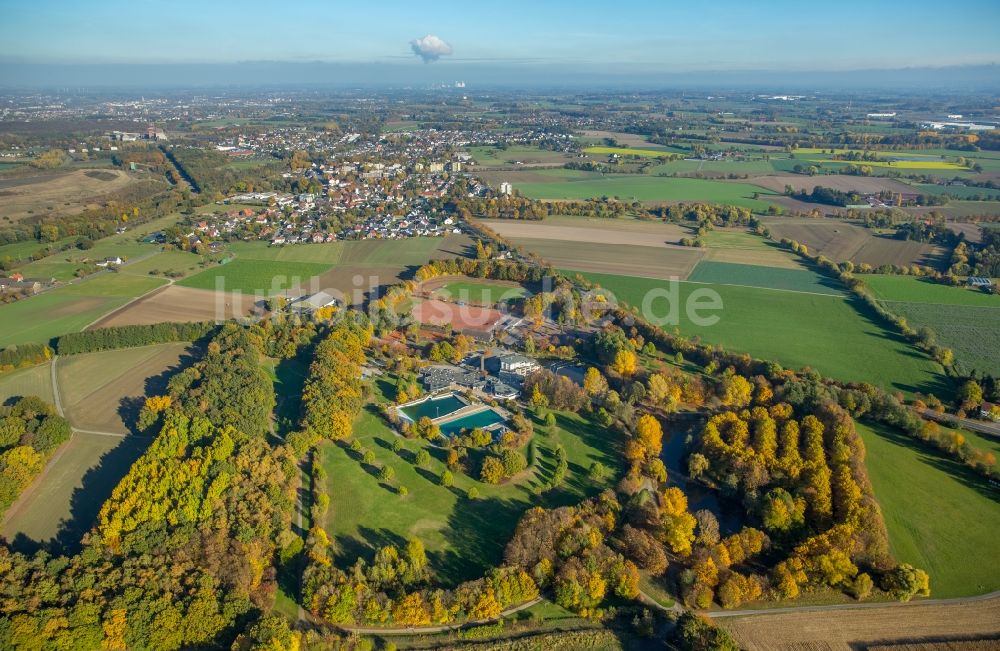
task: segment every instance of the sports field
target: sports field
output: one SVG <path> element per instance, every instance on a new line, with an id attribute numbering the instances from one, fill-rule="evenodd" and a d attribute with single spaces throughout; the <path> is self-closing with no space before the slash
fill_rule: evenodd
<path id="1" fill-rule="evenodd" d="M 107 272 L 16 302 L 0 306 L 0 346 L 30 342 L 46 342 L 54 337 L 71 332 L 79 331 L 105 314 L 123 305 L 134 298 L 165 284 L 163 279 Z"/>
<path id="2" fill-rule="evenodd" d="M 368 466 L 350 449 L 327 443 L 321 446 L 318 456 L 329 477 L 330 506 L 324 525 L 338 549 L 338 564 L 350 564 L 360 555 L 370 558 L 375 546 L 402 542 L 411 537 L 419 537 L 425 544 L 431 568 L 442 582 L 449 584 L 476 577 L 498 561 L 523 511 L 537 503 L 544 507 L 571 504 L 614 483 L 614 477 L 600 484 L 587 479 L 587 470 L 595 460 L 613 469 L 615 442 L 604 431 L 573 414 L 557 414 L 557 425 L 551 429 L 535 423 L 536 463 L 510 483 L 495 486 L 481 483 L 461 473 L 454 473 L 454 488 L 440 486 L 437 479 L 444 467 L 444 450 L 428 447 L 432 460 L 425 469 L 415 466 L 415 454 L 427 444 L 417 440 L 399 439 L 403 446 L 398 454 L 389 447 L 395 436 L 372 408 L 364 412 L 355 426 L 354 437 L 375 454 L 375 466 Z M 554 444 L 559 443 L 566 448 L 570 468 L 562 488 L 547 492 L 540 498 L 531 494 L 534 487 L 548 481 L 555 466 Z M 387 464 L 396 472 L 391 487 L 378 480 L 378 469 Z M 475 485 L 481 496 L 473 501 L 466 497 L 467 490 Z M 405 485 L 410 493 L 404 497 L 396 492 L 399 485 Z M 349 492 L 341 488 L 346 485 L 353 487 Z"/>
<path id="3" fill-rule="evenodd" d="M 1000 589 L 1000 566 L 995 561 L 1000 555 L 1000 505 L 994 488 L 960 464 L 902 434 L 884 427 L 858 423 L 857 427 L 867 449 L 866 461 L 871 481 L 888 529 L 892 551 L 897 560 L 911 563 L 930 572 L 932 597 L 952 597 L 984 593 Z"/>
<path id="4" fill-rule="evenodd" d="M 480 282 L 473 280 L 463 280 L 459 279 L 444 283 L 435 290 L 435 295 L 447 300 L 472 303 L 483 305 L 492 305 L 496 303 L 525 297 L 530 293 L 523 286 L 502 283 Z"/>
<path id="5" fill-rule="evenodd" d="M 908 344 L 904 339 L 875 321 L 862 315 L 848 299 L 834 296 L 715 284 L 709 285 L 679 282 L 679 296 L 681 304 L 679 330 L 684 336 L 697 336 L 705 343 L 721 345 L 732 352 L 746 352 L 763 359 L 773 359 L 790 368 L 812 367 L 833 378 L 848 381 L 866 381 L 890 390 L 933 392 L 937 395 L 947 395 L 947 390 L 938 365 Z M 584 277 L 611 291 L 618 300 L 639 307 L 649 291 L 667 287 L 661 280 L 583 272 Z M 718 314 L 720 319 L 714 326 L 696 327 L 685 314 L 683 307 L 688 296 L 696 289 L 712 289 L 722 298 L 723 308 Z M 667 300 L 661 299 L 651 304 L 655 315 L 664 316 L 667 311 Z M 675 326 L 668 323 L 665 328 L 672 331 Z"/>
<path id="6" fill-rule="evenodd" d="M 691 282 L 724 284 L 746 286 L 842 296 L 843 292 L 838 282 L 807 269 L 785 269 L 746 264 L 738 264 L 706 260 L 698 263 L 687 279 Z"/>

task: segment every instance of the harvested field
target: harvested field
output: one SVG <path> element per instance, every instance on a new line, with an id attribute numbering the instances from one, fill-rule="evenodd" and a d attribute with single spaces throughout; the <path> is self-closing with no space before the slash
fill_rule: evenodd
<path id="1" fill-rule="evenodd" d="M 982 229 L 980 225 L 975 223 L 949 222 L 948 225 L 949 229 L 958 234 L 964 234 L 966 241 L 974 243 L 980 242 L 982 237 Z"/>
<path id="2" fill-rule="evenodd" d="M 821 254 L 837 262 L 848 260 L 858 263 L 867 263 L 877 267 L 884 264 L 901 265 L 910 265 L 914 264 L 938 266 L 945 251 L 940 247 L 928 244 L 876 236 L 870 230 L 843 221 L 830 219 L 801 219 L 773 218 L 764 220 L 774 239 L 788 238 L 806 245 L 811 252 Z"/>
<path id="3" fill-rule="evenodd" d="M 613 138 L 620 146 L 629 147 L 657 148 L 658 146 L 648 142 L 644 136 L 622 132 L 616 132 L 600 130 L 583 130 L 583 136 L 593 138 Z M 670 152 L 669 148 L 664 147 L 663 150 Z"/>
<path id="4" fill-rule="evenodd" d="M 752 265 L 800 270 L 805 268 L 800 262 L 787 252 L 780 249 L 777 244 L 759 236 L 737 229 L 716 229 L 706 233 L 701 239 L 706 243 L 707 249 L 705 259 L 715 262 Z"/>
<path id="5" fill-rule="evenodd" d="M 619 244 L 604 244 L 593 242 L 571 242 L 531 238 L 519 238 L 514 240 L 515 244 L 537 254 L 557 268 L 565 268 L 582 271 L 662 279 L 676 278 L 685 279 L 704 255 L 704 250 L 687 247 L 656 247 Z"/>
<path id="6" fill-rule="evenodd" d="M 0 217 L 7 217 L 15 221 L 28 217 L 55 213 L 72 214 L 100 204 L 102 197 L 126 187 L 138 180 L 119 170 L 77 170 L 69 172 L 47 172 L 33 176 L 5 179 L 0 187 Z"/>
<path id="7" fill-rule="evenodd" d="M 498 310 L 468 305 L 460 306 L 455 304 L 434 299 L 415 301 L 412 311 L 412 315 L 415 320 L 425 325 L 445 326 L 449 325 L 458 331 L 474 330 L 479 331 L 485 331 L 493 327 L 503 316 Z"/>
<path id="8" fill-rule="evenodd" d="M 483 224 L 502 236 L 509 239 L 528 238 L 569 242 L 581 242 L 656 247 L 675 245 L 683 237 L 690 236 L 690 231 L 678 225 L 669 223 L 611 219 L 594 219 L 582 217 L 552 217 L 542 221 L 514 220 L 480 220 Z"/>
<path id="9" fill-rule="evenodd" d="M 73 427 L 80 429 L 125 434 L 131 430 L 144 396 L 163 392 L 168 377 L 182 368 L 188 347 L 187 343 L 169 343 L 157 345 L 60 357 L 57 368 L 60 395 L 67 417 Z"/>
<path id="10" fill-rule="evenodd" d="M 783 192 L 786 185 L 790 185 L 797 191 L 807 190 L 811 192 L 815 186 L 821 186 L 846 192 L 855 191 L 862 193 L 875 193 L 885 190 L 896 193 L 911 193 L 915 191 L 914 187 L 900 181 L 879 177 L 870 177 L 839 175 L 828 175 L 812 176 L 793 174 L 789 175 L 778 175 L 755 177 L 753 183 L 776 192 Z"/>
<path id="11" fill-rule="evenodd" d="M 842 649 L 851 651 L 894 642 L 911 643 L 925 641 L 965 640 L 1000 637 L 1000 598 L 963 604 L 924 604 L 890 605 L 859 609 L 844 609 L 770 614 L 748 617 L 718 618 L 717 623 L 730 631 L 742 647 L 752 650 L 827 650 Z"/>
<path id="12" fill-rule="evenodd" d="M 171 285 L 142 298 L 94 323 L 90 328 L 140 324 L 153 324 L 163 322 L 188 322 L 212 320 L 224 320 L 246 316 L 255 305 L 255 297 L 242 294 L 225 294 L 199 289 L 182 287 Z"/>
<path id="13" fill-rule="evenodd" d="M 12 543 L 14 550 L 32 552 L 42 543 L 54 541 L 58 548 L 69 552 L 75 549 L 84 533 L 91 528 L 103 503 L 109 498 L 113 489 L 151 442 L 152 438 L 134 437 L 116 437 L 75 432 L 70 440 L 59 450 L 42 473 L 8 512 L 0 528 L 0 535 Z"/>
<path id="14" fill-rule="evenodd" d="M 478 165 L 485 167 L 495 167 L 514 166 L 516 162 L 526 166 L 539 165 L 560 165 L 572 159 L 570 155 L 560 152 L 543 149 L 533 146 L 518 145 L 502 149 L 487 146 L 475 147 L 470 147 L 469 150 Z"/>

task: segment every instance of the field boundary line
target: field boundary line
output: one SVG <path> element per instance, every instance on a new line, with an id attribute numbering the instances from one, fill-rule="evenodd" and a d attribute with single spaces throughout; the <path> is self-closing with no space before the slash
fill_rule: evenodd
<path id="1" fill-rule="evenodd" d="M 154 288 L 142 294 L 131 299 L 123 305 L 117 307 L 102 315 L 79 330 L 79 332 L 85 331 L 104 320 L 125 309 L 132 305 L 132 304 L 157 292 L 163 291 L 174 284 L 174 279 L 166 279 L 167 283 Z"/>
<path id="2" fill-rule="evenodd" d="M 931 605 L 961 605 L 991 600 L 1000 597 L 1000 589 L 984 594 L 965 597 L 914 600 L 906 602 L 892 601 L 887 602 L 851 603 L 763 609 L 736 610 L 730 611 L 697 611 L 704 615 L 713 618 L 718 618 L 748 616 L 760 616 L 770 614 L 781 614 L 803 612 L 820 612 L 838 610 L 847 610 L 885 608 L 904 608 L 908 606 Z"/>
<path id="3" fill-rule="evenodd" d="M 891 300 L 876 298 L 879 302 L 888 303 L 895 303 L 913 305 L 929 305 L 945 307 L 960 308 L 970 308 L 991 309 L 1000 310 L 1000 304 L 996 305 L 973 305 L 948 303 L 926 302 L 922 302 L 899 300 Z"/>

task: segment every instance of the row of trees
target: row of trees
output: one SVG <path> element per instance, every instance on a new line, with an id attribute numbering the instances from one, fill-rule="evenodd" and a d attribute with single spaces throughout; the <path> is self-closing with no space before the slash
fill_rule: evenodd
<path id="1" fill-rule="evenodd" d="M 115 349 L 129 348 L 169 342 L 194 342 L 211 335 L 219 329 L 213 321 L 185 323 L 161 323 L 145 325 L 132 325 L 102 328 L 66 334 L 56 339 L 56 351 L 62 355 L 69 355 Z"/>
<path id="2" fill-rule="evenodd" d="M 26 343 L 7 347 L 0 350 L 0 374 L 21 368 L 43 363 L 51 359 L 53 352 L 49 346 L 45 344 Z"/>

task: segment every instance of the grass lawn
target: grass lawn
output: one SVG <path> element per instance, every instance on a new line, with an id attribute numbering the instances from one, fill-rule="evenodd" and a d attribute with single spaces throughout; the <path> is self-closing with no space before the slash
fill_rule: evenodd
<path id="1" fill-rule="evenodd" d="M 1000 503 L 996 490 L 963 466 L 942 456 L 901 433 L 858 423 L 858 429 L 866 445 L 869 474 L 888 529 L 892 551 L 898 561 L 911 563 L 928 571 L 931 578 L 932 597 L 954 597 L 983 593 L 1000 589 L 1000 564 L 995 563 L 1000 554 Z"/>
<path id="2" fill-rule="evenodd" d="M 754 192 L 764 197 L 772 193 L 768 190 L 746 183 L 683 178 L 656 177 L 636 175 L 601 175 L 596 172 L 576 177 L 563 177 L 547 174 L 554 177 L 551 182 L 530 182 L 517 184 L 517 189 L 528 198 L 547 200 L 583 200 L 594 197 L 616 196 L 623 200 L 634 200 L 650 202 L 685 202 L 700 201 L 743 206 L 760 211 L 766 210 L 770 204 L 765 200 L 753 199 Z M 547 172 L 558 172 L 562 170 L 541 170 L 540 174 Z"/>
<path id="3" fill-rule="evenodd" d="M 759 358 L 775 360 L 790 368 L 812 367 L 833 378 L 848 381 L 867 381 L 891 390 L 932 392 L 940 396 L 948 396 L 949 390 L 937 364 L 911 346 L 900 336 L 859 312 L 853 299 L 766 289 L 720 285 L 704 285 L 681 282 L 679 292 L 681 309 L 679 329 L 684 336 L 698 336 L 705 343 L 721 345 L 734 352 L 747 352 Z M 639 307 L 649 290 L 668 287 L 665 282 L 650 279 L 583 272 L 584 277 L 611 291 L 620 300 Z M 717 313 L 721 319 L 714 325 L 702 327 L 692 324 L 683 307 L 691 292 L 699 288 L 715 290 L 723 300 L 723 309 Z M 652 304 L 654 314 L 662 317 L 667 311 L 667 301 L 660 299 Z M 675 325 L 665 325 L 666 329 L 673 331 Z"/>
<path id="4" fill-rule="evenodd" d="M 587 478 L 587 469 L 596 460 L 611 468 L 616 467 L 616 442 L 609 439 L 607 431 L 569 413 L 557 414 L 557 425 L 550 429 L 535 423 L 536 459 L 534 465 L 511 483 L 493 487 L 456 472 L 454 488 L 444 488 L 436 481 L 444 467 L 444 450 L 427 447 L 433 459 L 426 470 L 414 466 L 415 453 L 427 444 L 402 438 L 403 447 L 397 455 L 390 447 L 394 436 L 373 408 L 365 410 L 355 426 L 355 438 L 376 455 L 375 467 L 366 466 L 348 447 L 329 443 L 321 446 L 318 458 L 328 472 L 331 503 L 324 525 L 340 551 L 338 563 L 349 566 L 360 555 L 370 559 L 375 547 L 389 543 L 404 544 L 407 538 L 418 537 L 425 543 L 431 567 L 443 583 L 452 584 L 479 576 L 490 566 L 497 564 L 522 512 L 534 505 L 553 506 L 572 504 L 613 484 L 615 477 L 599 484 Z M 566 448 L 570 468 L 563 486 L 539 496 L 532 491 L 549 479 L 556 463 L 553 448 L 558 441 Z M 396 470 L 392 487 L 379 482 L 377 468 L 385 464 Z M 477 500 L 467 499 L 466 492 L 474 485 L 481 493 Z M 410 493 L 403 498 L 396 492 L 399 485 L 406 485 Z"/>
<path id="5" fill-rule="evenodd" d="M 0 404 L 5 403 L 8 399 L 17 396 L 35 395 L 50 403 L 54 403 L 49 362 L 43 364 L 0 374 Z"/>
<path id="6" fill-rule="evenodd" d="M 449 282 L 437 289 L 435 293 L 448 300 L 474 303 L 484 305 L 488 305 L 503 301 L 525 297 L 530 293 L 523 287 L 496 283 L 468 281 Z"/>
<path id="7" fill-rule="evenodd" d="M 326 271 L 331 265 L 322 263 L 257 260 L 238 258 L 229 263 L 208 269 L 176 283 L 180 286 L 211 290 L 238 291 L 245 293 L 256 293 L 272 295 L 294 286 Z"/>
<path id="8" fill-rule="evenodd" d="M 793 269 L 775 268 L 755 265 L 710 261 L 700 261 L 688 277 L 688 281 L 692 282 L 737 285 L 842 296 L 843 292 L 839 287 L 837 282 L 807 269 Z"/>
<path id="9" fill-rule="evenodd" d="M 275 410 L 277 431 L 282 434 L 286 434 L 294 429 L 301 414 L 301 395 L 305 380 L 308 375 L 310 360 L 300 358 L 280 359 L 266 357 L 261 360 L 261 364 L 271 377 L 274 384 L 277 401 L 277 405 Z"/>
<path id="10" fill-rule="evenodd" d="M 152 439 L 135 437 L 118 438 L 76 432 L 65 446 L 64 452 L 41 479 L 26 490 L 30 492 L 23 506 L 3 524 L 0 534 L 10 541 L 21 534 L 33 542 L 46 542 L 55 538 L 65 551 L 73 551 L 79 543 L 82 535 L 92 527 L 102 505 L 110 496 L 114 488 L 149 444 Z M 21 551 L 16 540 L 13 547 Z"/>
<path id="11" fill-rule="evenodd" d="M 12 303 L 0 306 L 0 346 L 30 342 L 46 343 L 52 338 L 66 333 L 79 331 L 105 314 L 123 305 L 132 299 L 163 285 L 166 280 L 111 272 L 101 274 Z"/>

